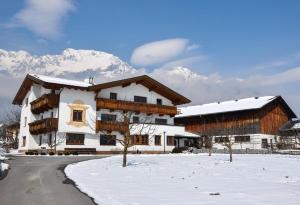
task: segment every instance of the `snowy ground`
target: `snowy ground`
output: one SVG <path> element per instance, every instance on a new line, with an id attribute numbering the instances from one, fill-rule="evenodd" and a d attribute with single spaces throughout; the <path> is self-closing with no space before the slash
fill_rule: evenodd
<path id="1" fill-rule="evenodd" d="M 216 154 L 210 157 L 205 154 L 191 155 L 135 155 L 129 156 L 129 165 L 126 169 L 121 167 L 121 156 L 116 156 L 103 159 L 91 160 L 68 166 L 65 171 L 68 177 L 75 181 L 79 188 L 90 196 L 94 198 L 97 203 L 103 205 L 198 205 L 203 204 L 242 205 L 262 205 L 268 204 L 273 205 L 280 204 L 299 205 L 300 199 L 300 156 L 280 155 L 234 155 L 234 160 L 232 163 L 228 162 L 228 155 Z M 212 193 L 220 193 L 220 195 L 209 195 Z"/>

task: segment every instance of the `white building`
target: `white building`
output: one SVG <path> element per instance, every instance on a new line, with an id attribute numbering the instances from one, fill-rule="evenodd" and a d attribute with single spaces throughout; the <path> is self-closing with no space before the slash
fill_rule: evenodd
<path id="1" fill-rule="evenodd" d="M 232 149 L 261 149 L 273 147 L 279 139 L 279 128 L 291 119 L 296 117 L 296 115 L 281 96 L 264 96 L 262 97 L 254 97 L 227 101 L 184 107 L 180 108 L 180 113 L 175 118 L 176 123 L 184 124 L 188 131 L 196 133 L 205 137 L 209 136 L 213 138 L 214 148 L 223 149 L 225 144 L 230 140 L 233 144 Z"/>
<path id="2" fill-rule="evenodd" d="M 146 75 L 100 84 L 94 85 L 92 81 L 84 82 L 50 77 L 46 76 L 29 74 L 25 78 L 12 103 L 21 106 L 21 115 L 19 139 L 19 152 L 34 150 L 38 150 L 43 148 L 56 150 L 58 152 L 69 151 L 107 153 L 119 153 L 123 148 L 120 142 L 126 129 L 130 128 L 131 139 L 134 146 L 130 147 L 130 151 L 134 152 L 138 150 L 144 152 L 154 153 L 161 152 L 170 152 L 175 146 L 182 146 L 198 136 L 189 132 L 185 132 L 184 126 L 178 126 L 174 125 L 174 117 L 177 113 L 177 105 L 188 103 L 191 101 L 181 95 Z M 130 120 L 130 125 L 123 120 L 128 117 Z"/>

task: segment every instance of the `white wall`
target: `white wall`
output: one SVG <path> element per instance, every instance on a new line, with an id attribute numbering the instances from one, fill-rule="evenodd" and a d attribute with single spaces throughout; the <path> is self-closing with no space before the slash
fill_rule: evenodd
<path id="1" fill-rule="evenodd" d="M 120 100 L 130 101 L 134 101 L 134 96 L 140 96 L 147 97 L 147 103 L 153 104 L 157 104 L 156 99 L 162 99 L 162 104 L 165 105 L 172 105 L 172 102 L 168 99 L 153 91 L 149 92 L 149 89 L 144 86 L 140 84 L 137 84 L 133 83 L 130 85 L 125 87 L 119 86 L 111 88 L 103 89 L 98 95 L 98 97 L 105 98 L 110 98 L 110 92 L 118 93 L 117 94 L 117 99 Z"/>
<path id="2" fill-rule="evenodd" d="M 250 142 L 236 143 L 235 142 L 232 146 L 233 149 L 262 149 L 262 139 L 267 139 L 269 145 L 270 144 L 272 139 L 272 143 L 275 143 L 275 137 L 274 135 L 260 134 L 245 134 L 245 136 L 250 136 Z M 227 148 L 221 144 L 215 143 L 214 142 L 213 147 L 217 149 L 222 149 Z M 232 141 L 234 141 L 234 135 L 232 138 Z M 223 137 L 225 136 L 220 136 Z"/>
<path id="3" fill-rule="evenodd" d="M 59 121 L 58 132 L 63 132 L 84 133 L 95 134 L 96 116 L 96 107 L 95 94 L 94 92 L 90 92 L 71 89 L 66 88 L 64 89 L 63 89 L 60 95 L 59 112 Z M 72 120 L 70 119 L 71 115 L 71 107 L 67 106 L 78 100 L 79 100 L 83 102 L 87 107 L 86 112 L 86 117 L 87 125 L 79 127 L 77 127 L 68 123 Z"/>

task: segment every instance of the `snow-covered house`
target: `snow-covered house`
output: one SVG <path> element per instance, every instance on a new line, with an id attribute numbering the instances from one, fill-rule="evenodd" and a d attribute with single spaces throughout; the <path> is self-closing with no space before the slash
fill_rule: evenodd
<path id="1" fill-rule="evenodd" d="M 46 149 L 55 149 L 57 151 L 63 151 L 67 150 L 88 151 L 100 153 L 119 153 L 123 148 L 120 143 L 124 133 L 129 127 L 126 121 L 124 123 L 125 115 L 129 120 L 131 125 L 136 125 L 134 130 L 130 125 L 131 138 L 134 145 L 130 149 L 131 152 L 140 151 L 152 153 L 165 151 L 169 152 L 173 149 L 175 145 L 180 146 L 185 144 L 186 139 L 198 137 L 197 135 L 185 131 L 185 126 L 174 126 L 174 117 L 177 113 L 177 105 L 185 104 L 190 102 L 190 100 L 181 95 L 146 75 L 100 84 L 94 84 L 92 80 L 78 81 L 64 79 L 38 75 L 33 75 L 29 74 L 25 78 L 14 99 L 13 104 L 21 105 L 21 115 L 19 139 L 19 151 Z M 148 127 L 144 129 L 139 129 L 139 126 Z"/>
<path id="2" fill-rule="evenodd" d="M 279 128 L 291 119 L 296 117 L 295 113 L 291 109 L 281 96 L 264 96 L 262 97 L 254 97 L 236 100 L 226 101 L 193 106 L 184 107 L 180 108 L 180 113 L 175 118 L 175 123 L 185 124 L 187 130 L 191 132 L 198 133 L 204 136 L 208 135 L 213 136 L 216 148 L 224 148 L 223 143 L 229 140 L 236 142 L 232 145 L 234 149 L 257 149 L 266 148 L 275 143 L 279 134 Z"/>

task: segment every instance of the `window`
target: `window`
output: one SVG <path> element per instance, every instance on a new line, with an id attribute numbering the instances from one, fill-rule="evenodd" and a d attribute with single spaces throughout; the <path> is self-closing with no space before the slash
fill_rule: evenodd
<path id="1" fill-rule="evenodd" d="M 42 144 L 42 135 L 40 135 L 39 138 L 39 146 L 43 145 Z"/>
<path id="2" fill-rule="evenodd" d="M 100 135 L 100 145 L 108 145 L 115 146 L 116 144 L 116 136 L 114 135 Z"/>
<path id="3" fill-rule="evenodd" d="M 159 118 L 155 118 L 155 124 L 167 124 L 167 119 Z"/>
<path id="4" fill-rule="evenodd" d="M 157 105 L 162 105 L 162 99 L 157 99 Z"/>
<path id="5" fill-rule="evenodd" d="M 147 135 L 132 135 L 131 138 L 131 143 L 134 145 L 148 145 L 149 143 L 149 136 Z"/>
<path id="6" fill-rule="evenodd" d="M 23 136 L 22 139 L 22 146 L 25 147 L 26 145 L 26 136 Z"/>
<path id="7" fill-rule="evenodd" d="M 83 111 L 81 110 L 73 110 L 73 121 L 80 122 L 82 122 L 82 117 Z"/>
<path id="8" fill-rule="evenodd" d="M 110 99 L 117 100 L 117 93 L 115 93 L 111 92 L 110 95 Z"/>
<path id="9" fill-rule="evenodd" d="M 159 135 L 155 135 L 155 145 L 161 145 L 161 136 Z"/>
<path id="10" fill-rule="evenodd" d="M 139 123 L 139 117 L 137 116 L 133 116 L 133 123 Z"/>
<path id="11" fill-rule="evenodd" d="M 51 118 L 55 117 L 54 116 L 54 113 L 52 111 L 51 113 Z"/>
<path id="12" fill-rule="evenodd" d="M 28 98 L 26 98 L 25 103 L 27 107 L 28 105 Z"/>
<path id="13" fill-rule="evenodd" d="M 174 144 L 174 136 L 167 136 L 167 145 L 169 146 L 173 146 Z"/>
<path id="14" fill-rule="evenodd" d="M 24 117 L 24 127 L 26 127 L 27 123 L 27 117 Z"/>
<path id="15" fill-rule="evenodd" d="M 227 137 L 215 137 L 215 143 L 222 143 L 229 142 L 229 138 Z"/>
<path id="16" fill-rule="evenodd" d="M 146 97 L 138 96 L 134 96 L 134 102 L 143 103 L 147 103 L 147 98 Z"/>
<path id="17" fill-rule="evenodd" d="M 66 138 L 66 144 L 69 145 L 84 145 L 84 134 L 83 134 L 67 133 Z"/>
<path id="18" fill-rule="evenodd" d="M 101 114 L 101 120 L 104 121 L 116 121 L 116 117 L 118 117 L 116 115 L 108 114 Z"/>
<path id="19" fill-rule="evenodd" d="M 49 134 L 48 137 L 48 144 L 51 148 L 52 144 L 52 134 Z"/>
<path id="20" fill-rule="evenodd" d="M 235 136 L 235 142 L 241 143 L 242 142 L 250 142 L 250 136 Z"/>

